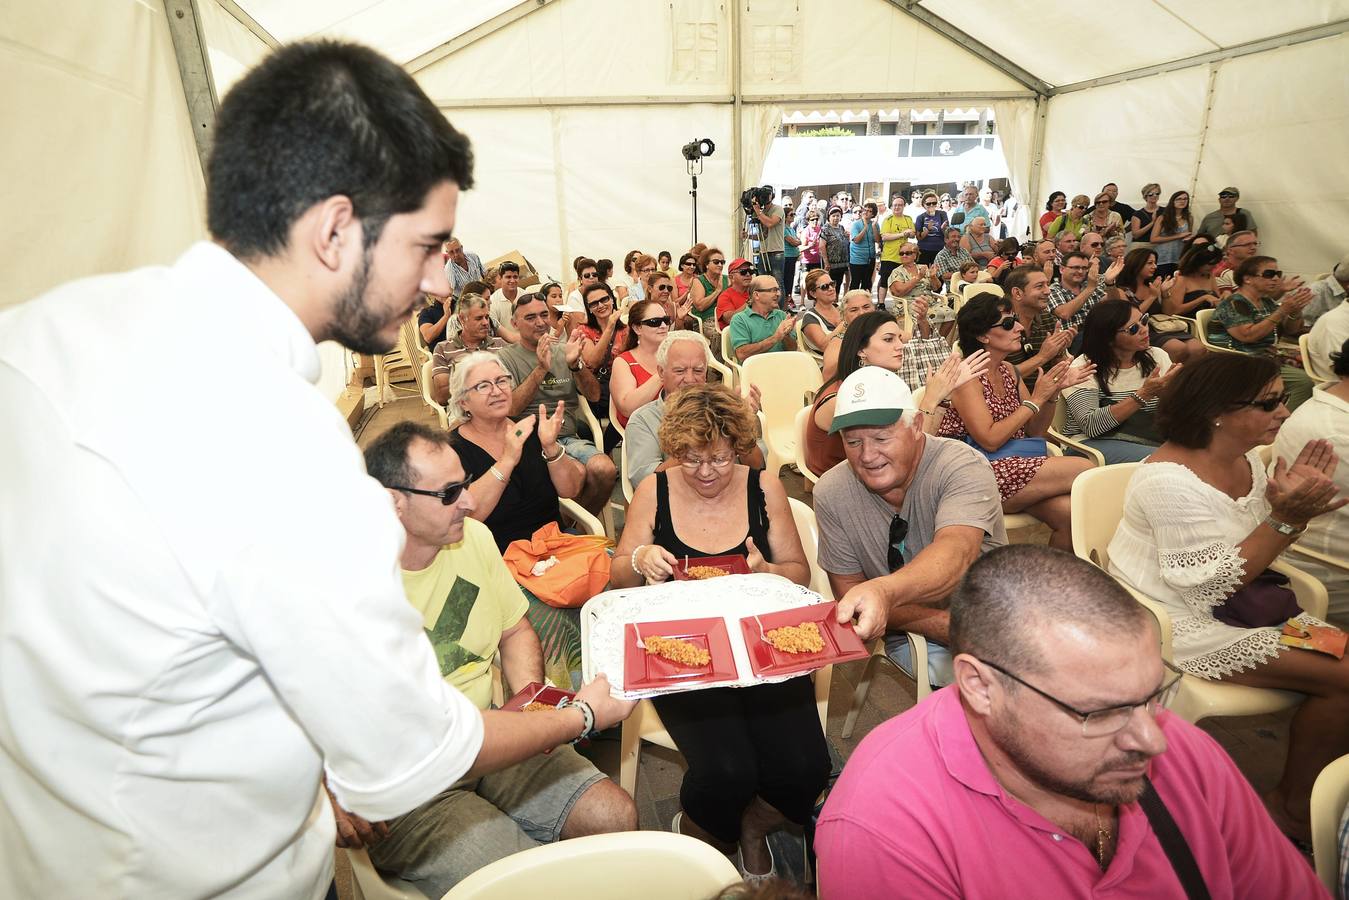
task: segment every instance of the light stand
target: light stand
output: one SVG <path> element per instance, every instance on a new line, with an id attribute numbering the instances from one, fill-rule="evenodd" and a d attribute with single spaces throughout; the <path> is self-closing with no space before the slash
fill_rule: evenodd
<path id="1" fill-rule="evenodd" d="M 690 192 L 692 211 L 692 246 L 696 246 L 698 242 L 698 205 L 697 201 L 698 187 L 698 175 L 703 171 L 703 162 L 701 156 L 696 159 L 686 160 L 686 169 L 691 179 L 691 188 Z"/>

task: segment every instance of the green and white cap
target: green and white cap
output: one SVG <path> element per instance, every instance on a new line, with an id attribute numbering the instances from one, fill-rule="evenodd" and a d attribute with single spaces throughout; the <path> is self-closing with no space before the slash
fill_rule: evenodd
<path id="1" fill-rule="evenodd" d="M 907 385 L 897 374 L 877 366 L 865 366 L 847 377 L 840 387 L 836 400 L 834 417 L 828 433 L 833 434 L 843 429 L 858 426 L 884 426 L 893 424 L 899 420 L 905 410 L 916 410 L 917 406 Z"/>

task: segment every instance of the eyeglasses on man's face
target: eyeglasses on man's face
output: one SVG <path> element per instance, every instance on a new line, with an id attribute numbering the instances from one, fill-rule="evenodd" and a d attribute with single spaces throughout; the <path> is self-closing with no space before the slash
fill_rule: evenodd
<path id="1" fill-rule="evenodd" d="M 1132 719 L 1134 711 L 1141 708 L 1153 717 L 1173 699 L 1183 675 L 1181 671 L 1168 661 L 1161 661 L 1166 671 L 1158 689 L 1139 702 L 1121 704 L 1096 710 L 1080 710 L 1019 677 L 997 664 L 981 658 L 979 661 L 1048 700 L 1069 714 L 1081 720 L 1083 738 L 1107 737 L 1124 729 Z"/>
<path id="2" fill-rule="evenodd" d="M 753 293 L 776 294 L 780 293 L 780 289 L 776 286 L 769 288 L 754 288 Z"/>
<path id="3" fill-rule="evenodd" d="M 593 280 L 597 279 L 597 273 L 593 270 L 588 270 L 581 273 L 580 278 L 583 280 Z"/>
<path id="4" fill-rule="evenodd" d="M 465 489 L 471 484 L 470 480 L 448 483 L 440 491 L 433 491 L 405 486 L 391 486 L 391 489 L 411 494 L 438 498 L 444 506 L 451 506 L 459 499 Z"/>

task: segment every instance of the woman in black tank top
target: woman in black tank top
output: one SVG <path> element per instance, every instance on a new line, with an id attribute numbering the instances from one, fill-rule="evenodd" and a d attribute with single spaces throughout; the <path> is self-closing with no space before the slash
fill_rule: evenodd
<path id="1" fill-rule="evenodd" d="M 658 437 L 669 465 L 640 484 L 629 505 L 625 527 L 611 569 L 611 584 L 624 587 L 670 579 L 674 565 L 686 556 L 744 555 L 753 572 L 778 574 L 805 586 L 810 572 L 783 487 L 775 475 L 742 464 L 741 460 L 759 461 L 755 423 L 744 401 L 722 385 L 698 385 L 683 389 L 668 399 Z M 821 731 L 810 678 L 799 677 L 780 683 L 741 688 L 710 688 L 652 699 L 664 725 L 689 764 L 681 788 L 677 830 L 702 839 L 731 855 L 739 846 L 744 870 L 757 875 L 773 868 L 765 837 L 787 820 L 808 827 L 816 798 L 825 785 L 831 767 L 828 748 Z"/>

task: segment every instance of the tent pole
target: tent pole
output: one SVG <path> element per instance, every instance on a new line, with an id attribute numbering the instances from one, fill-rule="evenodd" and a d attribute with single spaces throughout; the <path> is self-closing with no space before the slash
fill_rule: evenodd
<path id="1" fill-rule="evenodd" d="M 1221 60 L 1210 64 L 1206 87 L 1204 108 L 1201 118 L 1195 164 L 1189 187 L 1190 196 L 1194 197 L 1205 150 L 1212 106 L 1214 99 L 1214 90 Z"/>
<path id="2" fill-rule="evenodd" d="M 207 44 L 198 12 L 196 0 L 163 0 L 166 18 L 173 45 L 200 163 L 205 173 L 212 143 L 211 130 L 218 105 L 218 100 L 207 55 Z"/>
<path id="3" fill-rule="evenodd" d="M 736 211 L 733 215 L 732 234 L 738 234 L 740 226 L 734 219 L 740 208 L 739 199 L 744 191 L 744 174 L 742 170 L 742 114 L 743 108 L 741 68 L 741 8 L 743 0 L 734 0 L 731 4 L 731 22 L 730 49 L 733 128 L 733 138 L 732 195 L 729 209 Z M 737 251 L 736 256 L 740 256 L 742 247 L 738 237 L 736 241 Z"/>
<path id="4" fill-rule="evenodd" d="M 1036 102 L 1036 117 L 1033 133 L 1030 181 L 1024 204 L 1030 214 L 1028 219 L 1031 223 L 1031 238 L 1035 237 L 1034 224 L 1037 220 L 1038 201 L 1042 172 L 1043 155 L 1046 132 L 1046 124 L 1049 101 L 1048 96 L 1040 95 Z"/>

